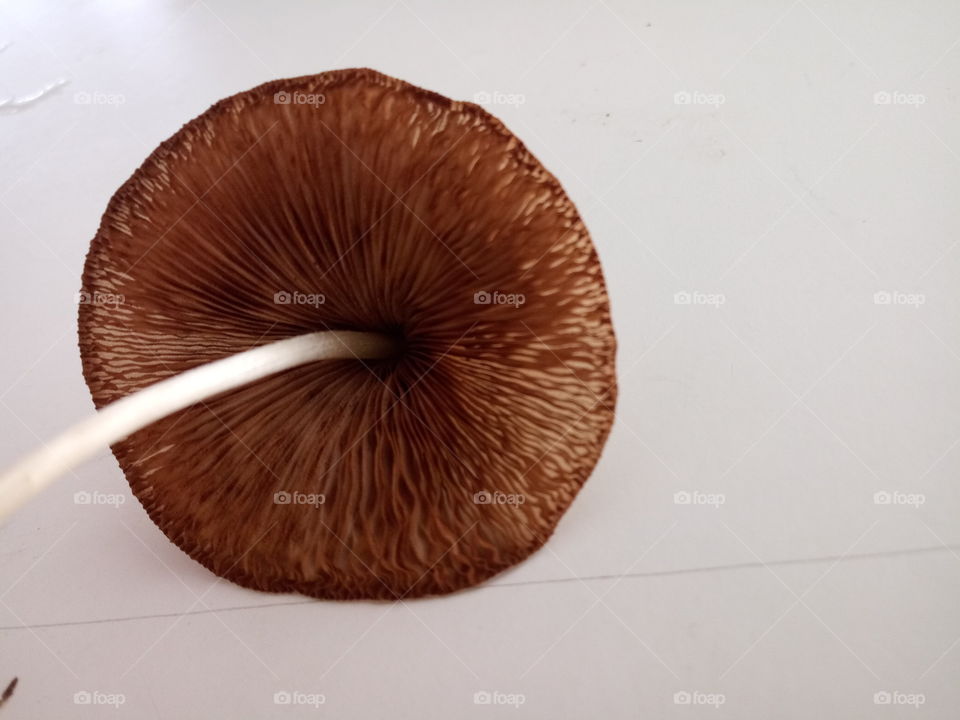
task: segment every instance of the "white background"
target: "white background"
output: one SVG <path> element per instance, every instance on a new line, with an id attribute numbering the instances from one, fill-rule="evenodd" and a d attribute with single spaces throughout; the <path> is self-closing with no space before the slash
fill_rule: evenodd
<path id="1" fill-rule="evenodd" d="M 15 675 L 21 682 L 0 718 L 410 717 L 803 718 L 955 717 L 960 699 L 960 289 L 960 116 L 960 7 L 956 3 L 794 2 L 471 2 L 263 3 L 222 1 L 41 3 L 22 1 L 0 4 L 0 97 L 24 96 L 60 78 L 68 82 L 43 100 L 0 117 L 0 462 L 7 463 L 93 409 L 79 369 L 74 298 L 87 247 L 110 196 L 157 144 L 218 99 L 269 79 L 367 65 L 460 100 L 490 93 L 491 107 L 561 180 L 588 223 L 604 266 L 620 345 L 618 418 L 602 460 L 545 550 L 481 587 L 449 597 L 393 604 L 323 602 L 251 592 L 219 580 L 181 553 L 147 520 L 107 450 L 36 500 L 0 529 L 0 688 Z M 123 493 L 121 508 L 75 505 L 74 492 Z M 324 695 L 324 705 L 274 705 L 275 692 Z M 524 696 L 521 707 L 473 703 L 482 690 Z M 74 704 L 77 692 L 123 695 L 123 706 Z M 676 492 L 713 494 L 720 506 L 676 503 Z M 723 695 L 720 708 L 700 704 L 710 693 Z M 875 704 L 875 693 L 893 693 L 891 706 Z M 692 705 L 676 704 L 677 692 L 691 693 Z"/>

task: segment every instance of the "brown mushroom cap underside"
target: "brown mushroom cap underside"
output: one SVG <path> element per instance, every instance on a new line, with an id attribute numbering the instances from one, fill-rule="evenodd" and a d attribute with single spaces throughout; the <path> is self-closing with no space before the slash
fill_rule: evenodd
<path id="1" fill-rule="evenodd" d="M 86 259 L 78 328 L 84 375 L 98 407 L 189 368 L 278 339 L 323 329 L 378 330 L 401 338 L 404 351 L 387 361 L 321 361 L 295 368 L 188 408 L 133 434 L 112 448 L 137 498 L 168 538 L 214 573 L 247 587 L 327 598 L 394 598 L 446 593 L 476 584 L 527 557 L 544 543 L 594 467 L 610 429 L 616 393 L 614 336 L 602 272 L 586 228 L 558 182 L 502 123 L 474 104 L 454 101 L 371 70 L 353 69 L 272 82 L 222 100 L 163 143 L 113 196 Z"/>

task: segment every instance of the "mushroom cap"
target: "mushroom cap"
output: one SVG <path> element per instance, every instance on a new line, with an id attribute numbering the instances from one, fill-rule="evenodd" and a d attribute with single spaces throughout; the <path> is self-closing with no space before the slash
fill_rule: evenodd
<path id="1" fill-rule="evenodd" d="M 266 343 L 317 330 L 367 330 L 400 337 L 404 350 L 389 360 L 323 360 L 282 372 L 175 413 L 129 436 L 112 447 L 136 497 L 169 540 L 216 574 L 249 588 L 329 598 L 396 598 L 448 593 L 480 582 L 527 557 L 545 542 L 591 472 L 612 425 L 616 395 L 615 340 L 601 267 L 585 226 L 558 182 L 502 123 L 476 104 L 458 102 L 368 69 L 348 69 L 271 82 L 220 101 L 160 145 L 111 199 L 86 260 L 79 313 L 79 342 L 86 381 L 97 408 L 184 370 Z"/>

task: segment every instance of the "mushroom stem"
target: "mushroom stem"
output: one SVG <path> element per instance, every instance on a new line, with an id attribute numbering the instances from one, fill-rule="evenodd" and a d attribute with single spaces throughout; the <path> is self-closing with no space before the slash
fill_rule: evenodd
<path id="1" fill-rule="evenodd" d="M 59 476 L 88 459 L 101 449 L 168 415 L 223 392 L 290 368 L 323 359 L 369 359 L 389 357 L 397 351 L 393 340 L 380 334 L 346 331 L 322 331 L 281 340 L 202 365 L 144 388 L 104 407 L 90 417 L 73 425 L 50 442 L 27 456 L 0 476 L 0 520 L 4 519 Z"/>

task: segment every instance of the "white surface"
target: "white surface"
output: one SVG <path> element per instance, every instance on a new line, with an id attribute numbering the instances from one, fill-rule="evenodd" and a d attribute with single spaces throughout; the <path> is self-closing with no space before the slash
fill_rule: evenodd
<path id="1" fill-rule="evenodd" d="M 337 604 L 253 593 L 218 580 L 167 542 L 136 504 L 108 451 L 29 505 L 0 531 L 0 687 L 16 674 L 21 684 L 0 717 L 538 717 L 954 717 L 960 698 L 960 612 L 960 291 L 952 280 L 960 270 L 960 129 L 956 83 L 960 66 L 960 5 L 940 1 L 901 7 L 864 2 L 598 3 L 236 3 L 37 3 L 0 4 L 0 95 L 25 95 L 62 76 L 69 84 L 22 112 L 0 115 L 0 295 L 4 341 L 0 364 L 0 462 L 7 463 L 91 410 L 76 347 L 74 298 L 86 250 L 110 195 L 158 143 L 217 99 L 270 79 L 350 66 L 370 66 L 453 97 L 519 93 L 524 104 L 491 106 L 561 180 L 587 220 L 604 265 L 620 344 L 618 421 L 594 475 L 544 551 L 483 587 L 446 598 L 389 604 Z M 474 705 L 475 691 L 523 694 L 521 708 Z M 122 693 L 122 707 L 76 705 L 75 692 Z M 274 692 L 323 694 L 321 707 L 274 705 Z M 674 692 L 722 693 L 722 707 L 677 705 Z M 877 706 L 875 692 L 923 694 L 923 706 Z M 674 503 L 681 491 L 723 494 L 720 508 Z M 875 304 L 874 292 L 923 294 L 920 307 Z M 723 306 L 677 305 L 675 292 L 723 294 Z M 124 495 L 124 505 L 76 505 L 75 491 Z M 920 507 L 874 503 L 880 491 L 924 494 Z M 878 91 L 923 96 L 923 105 L 875 103 Z M 676 104 L 680 92 L 725 96 L 723 105 Z"/>

